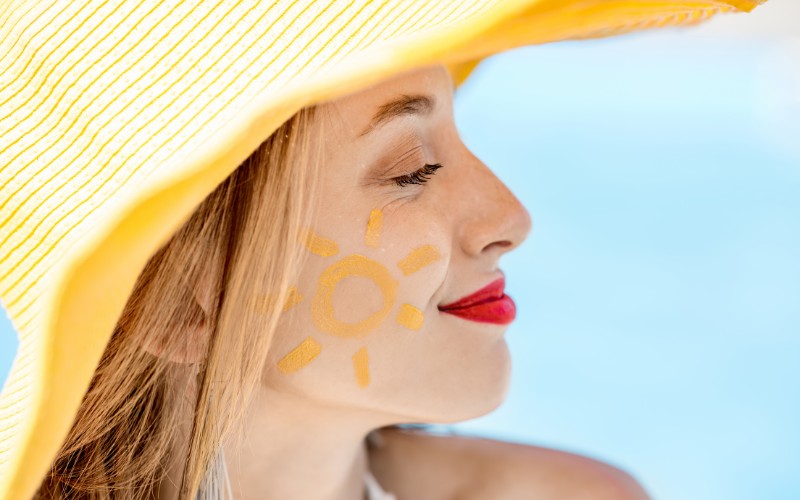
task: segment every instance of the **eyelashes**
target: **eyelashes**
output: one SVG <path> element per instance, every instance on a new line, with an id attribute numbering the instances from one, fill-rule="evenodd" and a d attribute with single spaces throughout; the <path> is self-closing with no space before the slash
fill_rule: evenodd
<path id="1" fill-rule="evenodd" d="M 423 184 L 429 180 L 430 176 L 434 175 L 438 169 L 443 167 L 443 165 L 436 163 L 438 164 L 426 164 L 415 172 L 393 178 L 391 179 L 397 186 L 402 187 L 411 184 Z"/>

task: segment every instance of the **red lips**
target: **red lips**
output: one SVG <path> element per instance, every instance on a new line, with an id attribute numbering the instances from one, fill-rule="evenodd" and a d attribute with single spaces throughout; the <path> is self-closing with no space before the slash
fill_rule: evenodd
<path id="1" fill-rule="evenodd" d="M 439 306 L 440 311 L 473 321 L 500 324 L 507 324 L 515 320 L 516 308 L 512 299 L 504 293 L 505 279 L 500 278 L 470 295 L 464 297 L 453 303 Z"/>

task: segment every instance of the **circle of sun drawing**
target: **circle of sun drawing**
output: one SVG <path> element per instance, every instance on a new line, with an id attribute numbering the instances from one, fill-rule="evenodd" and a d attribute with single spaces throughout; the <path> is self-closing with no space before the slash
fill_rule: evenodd
<path id="1" fill-rule="evenodd" d="M 311 302 L 312 320 L 318 329 L 328 334 L 342 338 L 363 338 L 379 327 L 391 313 L 395 305 L 398 282 L 384 265 L 366 256 L 359 254 L 352 254 L 341 258 L 328 266 L 319 276 L 317 288 Z M 346 277 L 356 277 L 371 280 L 378 288 L 382 295 L 382 307 L 356 322 L 348 322 L 337 319 L 333 305 L 333 295 L 339 283 Z M 277 362 L 278 368 L 284 373 L 296 372 L 307 365 L 321 353 L 322 345 L 309 335 L 303 341 Z M 433 245 L 424 245 L 414 249 L 396 264 L 403 275 L 409 276 L 440 258 L 438 250 Z M 334 241 L 321 236 L 308 229 L 301 237 L 301 241 L 311 253 L 323 257 L 333 257 L 339 254 L 338 244 Z M 422 311 L 408 303 L 402 303 L 395 317 L 395 322 L 411 330 L 419 330 L 425 320 Z M 384 214 L 378 209 L 372 209 L 368 219 L 364 243 L 371 248 L 379 246 Z M 362 388 L 369 385 L 370 376 L 367 349 L 363 346 L 353 354 L 352 359 L 356 381 Z M 293 286 L 282 309 L 286 311 L 305 300 Z"/>

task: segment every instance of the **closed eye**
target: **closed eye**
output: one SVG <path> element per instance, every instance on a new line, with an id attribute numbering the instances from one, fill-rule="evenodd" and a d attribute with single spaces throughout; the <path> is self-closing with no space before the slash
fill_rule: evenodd
<path id="1" fill-rule="evenodd" d="M 434 175 L 438 169 L 443 167 L 443 165 L 436 163 L 438 164 L 426 164 L 415 172 L 408 174 L 392 178 L 396 185 L 403 187 L 410 184 L 422 184 L 426 182 L 430 179 L 430 176 Z"/>

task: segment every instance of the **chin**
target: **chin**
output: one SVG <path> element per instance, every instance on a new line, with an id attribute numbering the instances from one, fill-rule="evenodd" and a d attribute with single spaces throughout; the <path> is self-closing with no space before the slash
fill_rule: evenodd
<path id="1" fill-rule="evenodd" d="M 498 348 L 492 357 L 491 361 L 452 382 L 452 389 L 442 403 L 442 410 L 435 422 L 443 424 L 452 423 L 478 418 L 494 411 L 504 402 L 508 394 L 511 376 L 511 359 L 506 342 L 498 342 Z"/>

